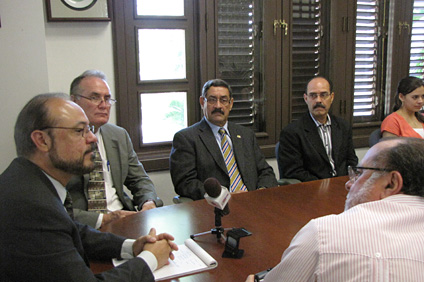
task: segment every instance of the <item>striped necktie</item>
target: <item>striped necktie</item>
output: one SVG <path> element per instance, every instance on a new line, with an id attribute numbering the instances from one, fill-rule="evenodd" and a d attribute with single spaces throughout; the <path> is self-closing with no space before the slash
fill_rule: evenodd
<path id="1" fill-rule="evenodd" d="M 244 184 L 239 171 L 237 165 L 232 149 L 229 143 L 227 135 L 224 128 L 220 128 L 219 133 L 221 136 L 221 149 L 223 153 L 224 159 L 230 179 L 230 192 L 241 191 L 247 191 L 247 187 Z"/>
<path id="2" fill-rule="evenodd" d="M 103 173 L 103 163 L 99 152 L 97 147 L 93 152 L 95 156 L 94 163 L 95 161 L 95 167 L 93 171 L 89 175 L 89 179 L 87 191 L 88 197 L 88 211 L 94 211 L 103 213 L 107 213 L 107 204 L 105 187 L 105 183 Z"/>

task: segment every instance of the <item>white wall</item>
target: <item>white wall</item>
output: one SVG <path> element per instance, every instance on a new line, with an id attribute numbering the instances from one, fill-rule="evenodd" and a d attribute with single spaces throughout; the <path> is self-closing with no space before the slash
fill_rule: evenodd
<path id="1" fill-rule="evenodd" d="M 0 7 L 1 24 L 0 33 L 0 112 L 1 116 L 0 129 L 1 134 L 0 143 L 0 171 L 4 170 L 16 155 L 13 137 L 13 129 L 18 113 L 28 100 L 37 93 L 49 92 L 45 34 L 44 25 L 44 14 L 42 0 L 32 1 L 0 0 Z"/>
<path id="2" fill-rule="evenodd" d="M 18 113 L 27 101 L 36 94 L 48 92 L 63 92 L 68 93 L 71 80 L 87 69 L 100 69 L 106 73 L 112 92 L 115 86 L 111 22 L 47 22 L 45 14 L 45 0 L 34 1 L 8 0 L 0 0 L 1 27 L 0 32 L 0 107 L 1 118 L 0 129 L 1 134 L 0 143 L 0 171 L 1 173 L 16 156 L 13 138 L 13 129 Z M 156 186 L 158 195 L 164 200 L 165 204 L 171 204 L 174 193 L 169 171 L 148 173 Z M 270 159 L 269 163 L 278 175 L 278 171 L 275 159 Z M 116 124 L 116 114 L 113 108 L 111 116 L 111 122 Z"/>

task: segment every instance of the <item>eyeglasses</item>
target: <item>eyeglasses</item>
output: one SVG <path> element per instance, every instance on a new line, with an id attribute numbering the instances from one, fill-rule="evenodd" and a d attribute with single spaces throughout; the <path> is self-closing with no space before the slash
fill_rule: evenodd
<path id="1" fill-rule="evenodd" d="M 322 93 L 309 93 L 308 95 L 311 99 L 315 99 L 319 96 L 321 99 L 326 100 L 330 95 L 330 93 L 326 92 Z"/>
<path id="2" fill-rule="evenodd" d="M 90 100 L 90 102 L 96 105 L 100 105 L 104 100 L 105 104 L 112 106 L 113 105 L 118 101 L 114 99 L 113 99 L 109 96 L 104 97 L 104 99 L 99 96 L 86 97 L 82 95 L 76 94 L 72 94 L 75 96 L 76 96 Z"/>
<path id="3" fill-rule="evenodd" d="M 39 130 L 54 129 L 64 129 L 73 130 L 77 133 L 81 134 L 81 135 L 83 138 L 91 131 L 93 134 L 95 129 L 94 126 L 92 126 L 88 125 L 82 128 L 78 127 L 45 127 Z"/>
<path id="4" fill-rule="evenodd" d="M 383 168 L 362 167 L 360 166 L 348 166 L 348 170 L 349 180 L 353 183 L 359 178 L 362 173 L 362 170 L 370 170 L 381 171 L 390 172 L 391 170 Z"/>
<path id="5" fill-rule="evenodd" d="M 204 98 L 207 102 L 207 103 L 212 105 L 216 105 L 219 99 L 220 104 L 224 105 L 225 106 L 229 105 L 230 101 L 230 98 L 226 97 L 222 97 L 218 99 L 215 97 L 210 97 L 208 98 L 204 97 Z"/>

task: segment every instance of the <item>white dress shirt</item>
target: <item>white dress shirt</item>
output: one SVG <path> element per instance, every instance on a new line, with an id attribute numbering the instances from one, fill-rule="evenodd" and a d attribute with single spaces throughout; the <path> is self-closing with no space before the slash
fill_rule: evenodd
<path id="1" fill-rule="evenodd" d="M 264 281 L 403 281 L 424 281 L 424 198 L 422 197 L 398 194 L 381 200 L 358 205 L 338 215 L 331 215 L 312 220 L 300 230 L 284 253 L 281 261 L 266 277 Z"/>

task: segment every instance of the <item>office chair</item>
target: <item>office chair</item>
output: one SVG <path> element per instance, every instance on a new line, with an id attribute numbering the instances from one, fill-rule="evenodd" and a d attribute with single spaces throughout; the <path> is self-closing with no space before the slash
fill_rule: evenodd
<path id="1" fill-rule="evenodd" d="M 370 134 L 369 139 L 369 147 L 371 147 L 377 143 L 378 143 L 382 136 L 381 135 L 381 131 L 379 127 L 378 129 L 376 129 Z"/>

